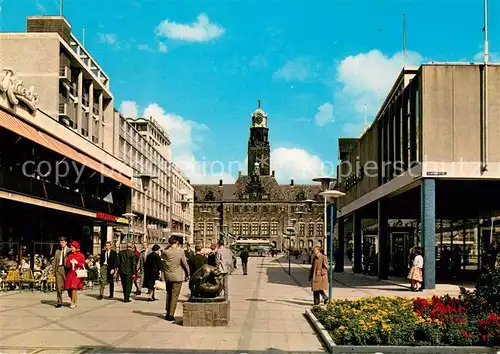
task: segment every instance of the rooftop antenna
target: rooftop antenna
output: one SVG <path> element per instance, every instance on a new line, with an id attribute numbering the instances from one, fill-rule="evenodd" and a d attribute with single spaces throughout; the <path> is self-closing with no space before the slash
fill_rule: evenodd
<path id="1" fill-rule="evenodd" d="M 82 45 L 85 46 L 85 27 L 83 27 L 82 30 Z"/>
<path id="2" fill-rule="evenodd" d="M 367 106 L 365 103 L 364 107 L 365 113 L 365 127 L 369 126 L 368 125 L 368 117 Z"/>
<path id="3" fill-rule="evenodd" d="M 489 63 L 489 53 L 488 32 L 488 0 L 484 0 L 484 29 L 483 27 L 484 33 L 484 63 L 487 64 Z"/>
<path id="4" fill-rule="evenodd" d="M 406 16 L 403 12 L 402 18 L 403 24 L 403 68 L 407 67 L 406 66 L 407 56 L 406 35 Z"/>
<path id="5" fill-rule="evenodd" d="M 259 98 L 258 103 L 258 107 L 260 110 L 261 106 L 261 101 Z"/>
<path id="6" fill-rule="evenodd" d="M 60 12 L 59 14 L 62 18 L 63 14 L 63 0 L 60 0 Z"/>

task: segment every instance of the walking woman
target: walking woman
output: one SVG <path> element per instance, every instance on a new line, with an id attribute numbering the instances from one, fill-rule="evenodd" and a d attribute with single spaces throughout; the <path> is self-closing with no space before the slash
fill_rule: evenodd
<path id="1" fill-rule="evenodd" d="M 143 287 L 148 289 L 148 301 L 155 301 L 155 282 L 160 279 L 160 273 L 162 269 L 162 263 L 160 255 L 160 246 L 155 244 L 152 248 L 152 252 L 147 256 L 144 265 L 144 272 Z"/>
<path id="2" fill-rule="evenodd" d="M 137 249 L 136 245 L 133 245 L 133 251 L 135 254 L 137 262 L 137 268 L 134 274 L 133 275 L 132 280 L 136 290 L 135 289 L 135 294 L 137 295 L 141 295 L 141 289 L 138 284 L 138 277 L 140 276 L 140 272 L 139 261 L 141 255 L 139 251 Z"/>
<path id="3" fill-rule="evenodd" d="M 423 281 L 423 271 L 424 262 L 420 248 L 415 248 L 413 252 L 415 256 L 413 260 L 413 264 L 410 270 L 408 277 L 411 283 L 411 290 L 416 292 L 417 291 L 423 291 L 421 285 Z"/>
<path id="4" fill-rule="evenodd" d="M 83 289 L 83 284 L 84 278 L 79 278 L 77 275 L 77 270 L 85 269 L 85 259 L 84 255 L 80 251 L 80 244 L 76 241 L 72 241 L 70 245 L 71 253 L 67 257 L 66 266 L 68 270 L 66 277 L 65 284 L 65 288 L 70 295 L 71 299 L 71 303 L 70 308 L 75 308 L 77 305 L 77 290 Z"/>
<path id="5" fill-rule="evenodd" d="M 313 250 L 313 258 L 310 273 L 309 279 L 312 283 L 312 288 L 314 300 L 314 305 L 319 305 L 320 301 L 320 297 L 322 297 L 325 305 L 331 300 L 326 296 L 325 291 L 329 289 L 329 283 L 328 274 L 329 266 L 328 261 L 326 256 L 322 254 L 319 246 L 315 246 Z"/>

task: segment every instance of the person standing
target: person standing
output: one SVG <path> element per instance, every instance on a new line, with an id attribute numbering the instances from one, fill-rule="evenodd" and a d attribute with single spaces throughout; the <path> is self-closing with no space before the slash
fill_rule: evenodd
<path id="1" fill-rule="evenodd" d="M 188 281 L 190 275 L 189 268 L 184 251 L 179 246 L 179 242 L 176 236 L 171 236 L 169 239 L 169 245 L 170 247 L 163 252 L 161 257 L 164 263 L 164 275 L 166 283 L 166 313 L 165 320 L 173 322 L 178 299 L 181 289 L 183 281 Z"/>
<path id="2" fill-rule="evenodd" d="M 136 269 L 134 274 L 133 275 L 132 280 L 133 284 L 135 287 L 135 294 L 137 295 L 141 295 L 142 284 L 143 274 L 141 276 L 141 271 L 140 266 L 139 266 L 141 253 L 138 250 L 136 245 L 133 245 L 133 249 L 132 249 L 136 257 Z"/>
<path id="3" fill-rule="evenodd" d="M 191 277 L 194 273 L 195 273 L 208 262 L 206 257 L 202 254 L 201 246 L 195 246 L 195 255 L 188 259 L 187 260 L 190 270 Z"/>
<path id="4" fill-rule="evenodd" d="M 143 248 L 140 253 L 140 254 L 137 267 L 138 267 L 138 273 L 137 273 L 140 278 L 138 281 L 140 288 L 136 290 L 136 295 L 141 295 L 141 289 L 146 287 L 143 285 L 145 273 L 144 266 L 144 264 L 147 258 L 147 256 L 152 252 L 149 248 L 149 244 L 146 240 L 144 243 L 143 241 Z"/>
<path id="5" fill-rule="evenodd" d="M 71 249 L 71 253 L 67 257 L 66 263 L 66 267 L 69 269 L 66 277 L 65 284 L 65 288 L 71 295 L 71 303 L 70 308 L 76 308 L 77 304 L 77 290 L 83 289 L 83 278 L 78 277 L 77 270 L 85 269 L 85 259 L 84 255 L 80 251 L 80 244 L 76 241 L 72 241 L 70 245 Z"/>
<path id="6" fill-rule="evenodd" d="M 137 258 L 135 253 L 133 250 L 133 245 L 130 243 L 127 244 L 127 249 L 120 252 L 117 258 L 117 263 L 116 265 L 117 269 L 115 273 L 119 273 L 124 296 L 124 302 L 127 303 L 131 302 L 130 300 L 130 296 L 132 288 L 132 278 L 136 271 L 137 263 Z"/>
<path id="7" fill-rule="evenodd" d="M 55 279 L 56 288 L 57 296 L 57 303 L 54 307 L 58 308 L 62 307 L 62 293 L 65 287 L 66 273 L 67 273 L 66 264 L 66 260 L 67 256 L 70 251 L 69 247 L 67 247 L 67 242 L 64 237 L 60 237 L 59 240 L 60 245 L 60 249 L 56 250 L 54 258 L 53 272 Z M 71 297 L 69 293 L 67 294 Z"/>
<path id="8" fill-rule="evenodd" d="M 325 294 L 325 290 L 328 290 L 329 286 L 328 274 L 329 268 L 327 257 L 321 253 L 321 250 L 319 246 L 315 246 L 313 250 L 314 254 L 311 268 L 310 272 L 309 279 L 312 283 L 312 287 L 314 303 L 315 305 L 319 305 L 320 301 L 320 297 L 322 297 L 325 305 L 329 302 L 329 297 Z"/>
<path id="9" fill-rule="evenodd" d="M 208 259 L 208 265 L 215 267 L 217 266 L 216 261 L 216 244 L 215 246 L 214 244 L 210 246 L 210 250 L 211 250 L 207 257 Z"/>
<path id="10" fill-rule="evenodd" d="M 410 279 L 411 285 L 411 291 L 417 292 L 418 291 L 423 291 L 421 284 L 423 281 L 423 271 L 422 271 L 424 264 L 424 260 L 422 256 L 421 248 L 416 247 L 414 250 L 414 254 L 415 256 L 413 260 L 413 265 L 409 272 L 408 279 Z"/>
<path id="11" fill-rule="evenodd" d="M 152 252 L 149 253 L 144 264 L 144 275 L 142 287 L 148 289 L 148 301 L 155 301 L 155 282 L 161 278 L 160 273 L 162 269 L 162 261 L 160 255 L 160 246 L 155 244 L 152 248 Z"/>
<path id="12" fill-rule="evenodd" d="M 220 240 L 217 245 L 218 245 L 216 253 L 216 265 L 219 270 L 223 275 L 223 283 L 224 295 L 227 300 L 229 295 L 228 290 L 229 284 L 229 275 L 233 269 L 233 256 L 231 250 L 225 248 L 223 240 Z"/>
<path id="13" fill-rule="evenodd" d="M 107 283 L 109 283 L 109 297 L 111 300 L 114 296 L 114 277 L 117 259 L 117 254 L 115 250 L 111 249 L 111 242 L 107 241 L 105 245 L 105 249 L 101 253 L 99 261 L 100 267 L 100 292 L 98 297 L 98 301 L 103 299 L 104 289 Z"/>
<path id="14" fill-rule="evenodd" d="M 187 261 L 189 261 L 195 254 L 191 248 L 191 245 L 188 243 L 186 243 L 185 256 Z"/>
<path id="15" fill-rule="evenodd" d="M 247 248 L 244 248 L 240 253 L 240 257 L 242 265 L 243 275 L 248 275 L 247 271 L 248 269 L 248 265 L 249 253 Z"/>

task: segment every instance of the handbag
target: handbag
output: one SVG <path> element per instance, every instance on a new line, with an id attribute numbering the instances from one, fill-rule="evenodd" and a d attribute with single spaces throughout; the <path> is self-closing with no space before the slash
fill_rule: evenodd
<path id="1" fill-rule="evenodd" d="M 156 290 L 166 290 L 166 283 L 162 281 L 158 280 L 156 280 L 154 286 Z"/>
<path id="2" fill-rule="evenodd" d="M 82 269 L 78 269 L 76 270 L 76 274 L 77 278 L 87 278 L 88 276 L 88 272 L 85 268 L 85 267 Z"/>

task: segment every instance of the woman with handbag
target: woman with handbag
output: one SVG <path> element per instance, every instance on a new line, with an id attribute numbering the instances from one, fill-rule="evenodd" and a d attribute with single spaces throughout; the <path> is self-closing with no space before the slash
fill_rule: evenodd
<path id="1" fill-rule="evenodd" d="M 147 256 L 144 265 L 144 272 L 143 287 L 148 289 L 148 301 L 155 301 L 155 286 L 156 282 L 160 280 L 160 273 L 162 269 L 162 261 L 160 255 L 160 246 L 155 244 L 152 248 L 152 252 Z"/>
<path id="2" fill-rule="evenodd" d="M 326 296 L 325 291 L 329 289 L 329 281 L 328 277 L 329 267 L 329 263 L 326 256 L 322 254 L 321 250 L 319 246 L 315 246 L 313 250 L 313 258 L 310 273 L 309 279 L 312 283 L 312 288 L 315 306 L 320 304 L 320 297 L 322 297 L 325 305 L 331 300 Z"/>
<path id="3" fill-rule="evenodd" d="M 84 278 L 88 277 L 87 276 L 87 271 L 85 268 L 85 259 L 84 255 L 80 251 L 80 244 L 76 241 L 72 241 L 70 245 L 71 253 L 67 257 L 66 266 L 68 270 L 66 277 L 65 284 L 65 288 L 71 296 L 71 303 L 70 308 L 75 308 L 77 305 L 77 290 L 83 289 Z"/>

